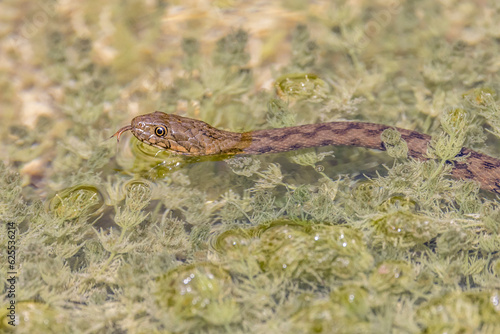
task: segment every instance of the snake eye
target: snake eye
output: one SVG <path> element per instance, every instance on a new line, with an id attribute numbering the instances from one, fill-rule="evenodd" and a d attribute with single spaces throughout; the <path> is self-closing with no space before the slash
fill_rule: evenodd
<path id="1" fill-rule="evenodd" d="M 162 126 L 159 126 L 155 128 L 155 133 L 158 137 L 162 137 L 166 135 L 167 134 L 167 130 L 166 127 Z"/>

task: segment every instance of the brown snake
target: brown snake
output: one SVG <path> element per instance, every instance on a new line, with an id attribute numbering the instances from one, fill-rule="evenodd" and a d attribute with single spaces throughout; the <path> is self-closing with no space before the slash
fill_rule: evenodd
<path id="1" fill-rule="evenodd" d="M 355 146 L 381 150 L 386 150 L 381 137 L 382 132 L 387 129 L 396 129 L 407 144 L 409 156 L 421 160 L 426 160 L 427 149 L 431 136 L 414 131 L 378 124 L 359 122 L 331 122 L 265 130 L 261 130 L 239 133 L 226 131 L 215 128 L 205 122 L 172 114 L 168 114 L 157 111 L 152 113 L 135 117 L 128 126 L 123 127 L 114 134 L 118 140 L 123 132 L 130 130 L 141 141 L 158 148 L 185 155 L 192 156 L 248 154 L 248 155 L 283 152 L 305 148 L 325 146 Z M 464 147 L 456 157 L 466 156 L 465 162 L 448 162 L 454 164 L 451 176 L 461 179 L 471 179 L 479 182 L 483 189 L 500 194 L 500 160 Z"/>

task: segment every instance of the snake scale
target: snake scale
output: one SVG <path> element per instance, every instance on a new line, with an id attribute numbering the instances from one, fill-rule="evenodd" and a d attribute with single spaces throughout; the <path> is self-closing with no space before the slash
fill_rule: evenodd
<path id="1" fill-rule="evenodd" d="M 123 132 L 130 130 L 141 141 L 158 148 L 189 156 L 224 155 L 244 154 L 249 155 L 283 152 L 305 148 L 325 146 L 354 146 L 382 150 L 386 150 L 381 137 L 382 132 L 387 129 L 396 129 L 407 144 L 409 156 L 421 160 L 426 160 L 427 147 L 432 137 L 418 132 L 379 124 L 359 122 L 332 122 L 238 133 L 217 129 L 202 121 L 157 111 L 153 113 L 138 116 L 132 119 L 131 124 L 120 129 L 113 136 L 117 136 L 118 141 Z M 451 176 L 461 179 L 471 179 L 479 182 L 483 189 L 500 194 L 500 160 L 464 147 L 456 157 L 466 156 L 465 162 L 448 162 L 454 164 Z"/>

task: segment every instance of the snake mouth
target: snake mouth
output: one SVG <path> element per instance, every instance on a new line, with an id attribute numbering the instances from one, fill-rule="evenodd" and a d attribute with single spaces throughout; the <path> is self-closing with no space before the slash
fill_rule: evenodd
<path id="1" fill-rule="evenodd" d="M 126 125 L 128 126 L 123 127 L 120 129 L 114 134 L 109 138 L 117 137 L 117 141 L 118 143 L 123 132 L 125 132 L 133 129 L 134 128 L 130 125 Z"/>

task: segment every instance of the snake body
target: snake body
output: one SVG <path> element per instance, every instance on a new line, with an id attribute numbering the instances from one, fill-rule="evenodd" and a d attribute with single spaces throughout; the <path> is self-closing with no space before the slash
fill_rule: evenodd
<path id="1" fill-rule="evenodd" d="M 387 129 L 396 129 L 407 144 L 409 156 L 421 160 L 426 160 L 427 147 L 432 137 L 428 135 L 413 131 L 380 124 L 357 122 L 332 122 L 238 133 L 217 129 L 202 121 L 157 111 L 152 113 L 135 117 L 128 126 L 123 127 L 114 134 L 119 139 L 122 133 L 129 130 L 141 141 L 158 148 L 189 156 L 224 155 L 246 154 L 250 155 L 282 152 L 307 148 L 325 146 L 354 146 L 382 150 L 386 150 L 381 137 L 382 132 Z M 470 179 L 478 181 L 483 189 L 500 194 L 500 160 L 464 147 L 456 157 L 466 157 L 464 162 L 448 162 L 454 164 L 451 176 L 461 179 Z"/>

